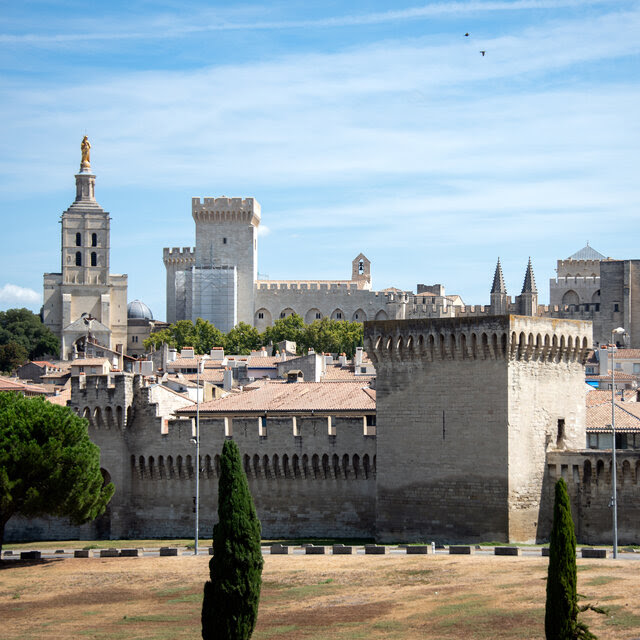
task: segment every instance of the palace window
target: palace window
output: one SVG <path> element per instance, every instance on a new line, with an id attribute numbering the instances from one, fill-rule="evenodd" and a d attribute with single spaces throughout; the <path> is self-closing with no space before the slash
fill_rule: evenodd
<path id="1" fill-rule="evenodd" d="M 97 254 L 96 252 L 92 252 L 91 255 L 91 266 L 93 267 L 97 266 Z"/>
<path id="2" fill-rule="evenodd" d="M 619 312 L 619 303 L 614 303 L 613 308 L 614 306 L 613 311 L 615 312 Z"/>
<path id="3" fill-rule="evenodd" d="M 75 255 L 75 262 L 76 266 L 82 266 L 82 256 L 81 252 L 77 251 Z"/>
<path id="4" fill-rule="evenodd" d="M 97 235 L 96 233 L 92 233 L 92 247 L 97 247 Z"/>
<path id="5" fill-rule="evenodd" d="M 75 245 L 77 246 L 81 246 L 81 242 L 82 238 L 81 237 L 81 232 L 80 234 L 79 232 L 75 234 Z"/>
<path id="6" fill-rule="evenodd" d="M 227 239 L 225 236 L 223 239 L 223 244 L 227 244 Z"/>

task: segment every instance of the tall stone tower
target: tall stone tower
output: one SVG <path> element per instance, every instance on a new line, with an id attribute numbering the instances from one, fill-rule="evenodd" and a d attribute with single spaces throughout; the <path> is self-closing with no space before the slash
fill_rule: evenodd
<path id="1" fill-rule="evenodd" d="M 503 541 L 534 541 L 549 534 L 540 525 L 545 474 L 547 452 L 585 447 L 584 359 L 592 341 L 590 322 L 505 315 L 479 317 L 375 321 L 365 323 L 365 348 L 377 368 L 377 538 L 382 540 Z"/>
<path id="2" fill-rule="evenodd" d="M 178 319 L 190 319 L 195 322 L 197 318 L 207 319 L 223 332 L 227 332 L 239 322 L 254 324 L 255 283 L 257 278 L 257 230 L 260 223 L 260 204 L 253 198 L 192 198 L 192 214 L 196 227 L 196 244 L 195 251 L 188 249 L 164 249 L 164 261 L 167 272 L 167 321 L 172 322 Z"/>
<path id="3" fill-rule="evenodd" d="M 109 274 L 110 242 L 110 216 L 95 200 L 95 174 L 91 173 L 90 158 L 90 143 L 85 135 L 81 147 L 82 155 L 80 171 L 76 176 L 76 197 L 74 203 L 61 215 L 61 273 L 44 273 L 44 294 L 43 321 L 61 340 L 61 359 L 70 359 L 83 345 L 84 339 L 89 335 L 99 343 L 110 349 L 123 351 L 126 347 L 127 325 L 127 276 Z"/>

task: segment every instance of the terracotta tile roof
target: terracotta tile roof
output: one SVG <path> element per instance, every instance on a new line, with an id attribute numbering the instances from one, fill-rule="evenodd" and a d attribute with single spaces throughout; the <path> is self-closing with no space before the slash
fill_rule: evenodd
<path id="1" fill-rule="evenodd" d="M 615 354 L 615 360 L 633 359 L 640 359 L 640 349 L 623 349 L 619 348 L 621 349 L 616 349 Z"/>
<path id="2" fill-rule="evenodd" d="M 78 359 L 71 361 L 71 366 L 93 366 L 104 365 L 105 362 L 110 365 L 109 359 L 105 357 L 106 358 L 94 358 Z"/>
<path id="3" fill-rule="evenodd" d="M 5 391 L 20 392 L 26 395 L 45 395 L 46 391 L 42 386 L 33 384 L 26 384 L 16 379 L 12 379 L 5 377 L 0 377 L 0 391 Z"/>
<path id="4" fill-rule="evenodd" d="M 633 381 L 638 379 L 638 375 L 628 374 L 621 371 L 615 371 L 615 381 Z M 611 380 L 611 369 L 606 374 L 594 375 L 589 375 L 585 377 L 590 380 L 609 381 Z"/>
<path id="5" fill-rule="evenodd" d="M 587 407 L 597 406 L 598 405 L 607 403 L 611 404 L 611 390 L 603 390 L 590 388 L 589 392 L 587 394 L 586 399 L 586 403 Z"/>
<path id="6" fill-rule="evenodd" d="M 53 364 L 48 361 L 31 361 L 31 363 L 41 367 L 50 367 L 55 368 L 58 366 Z"/>
<path id="7" fill-rule="evenodd" d="M 201 360 L 204 357 L 201 355 L 197 355 L 193 357 L 177 357 L 174 361 L 166 363 L 166 369 L 175 368 L 179 368 L 183 367 L 188 368 L 194 368 L 197 366 L 197 362 Z"/>
<path id="8" fill-rule="evenodd" d="M 223 382 L 224 374 L 224 367 L 220 367 L 216 368 L 206 368 L 199 376 L 200 381 L 205 381 L 214 384 L 220 384 Z M 199 374 L 193 373 L 183 374 L 182 375 L 185 379 L 194 382 L 197 380 Z"/>
<path id="9" fill-rule="evenodd" d="M 615 419 L 616 431 L 630 433 L 640 433 L 640 403 L 632 402 L 622 404 L 616 401 L 615 410 Z M 611 401 L 587 408 L 586 428 L 588 433 L 602 433 L 611 432 Z"/>
<path id="10" fill-rule="evenodd" d="M 333 413 L 362 411 L 371 413 L 376 410 L 375 392 L 362 382 L 329 383 L 323 382 L 319 383 L 307 382 L 289 383 L 281 381 L 266 382 L 252 391 L 228 395 L 222 398 L 200 404 L 200 412 L 207 414 L 238 414 L 270 412 L 275 413 L 301 413 L 315 411 Z M 178 413 L 193 413 L 196 408 L 192 406 L 178 410 Z"/>
<path id="11" fill-rule="evenodd" d="M 327 365 L 325 374 L 322 378 L 322 381 L 328 382 L 329 381 L 353 381 L 362 380 L 363 385 L 376 376 L 372 374 L 360 374 L 356 375 L 352 367 L 344 367 L 338 364 Z"/>
<path id="12" fill-rule="evenodd" d="M 71 387 L 66 388 L 58 395 L 47 396 L 46 400 L 53 404 L 63 406 L 67 406 L 67 402 L 71 397 Z"/>

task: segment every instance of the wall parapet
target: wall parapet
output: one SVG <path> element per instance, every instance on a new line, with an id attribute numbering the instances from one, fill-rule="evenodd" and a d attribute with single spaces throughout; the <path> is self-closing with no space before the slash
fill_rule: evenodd
<path id="1" fill-rule="evenodd" d="M 163 248 L 163 261 L 165 265 L 174 264 L 195 264 L 195 247 L 184 247 L 180 248 L 178 247 L 166 248 Z"/>
<path id="2" fill-rule="evenodd" d="M 500 359 L 549 362 L 572 361 L 584 364 L 587 351 L 592 344 L 591 323 L 570 320 L 547 320 L 533 317 L 505 315 L 501 316 L 441 318 L 435 319 L 393 320 L 365 322 L 365 348 L 373 362 L 417 360 L 429 361 L 440 360 L 493 360 Z"/>

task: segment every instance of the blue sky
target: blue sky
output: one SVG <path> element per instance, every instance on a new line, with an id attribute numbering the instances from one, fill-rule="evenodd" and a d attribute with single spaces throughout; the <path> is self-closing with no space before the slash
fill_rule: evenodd
<path id="1" fill-rule="evenodd" d="M 639 258 L 637 222 L 640 211 L 640 37 L 640 1 L 514 0 L 510 2 L 281 2 L 245 4 L 161 1 L 143 2 L 29 1 L 2 4 L 0 15 L 0 211 L 3 223 L 0 244 L 0 309 L 23 305 L 38 311 L 42 298 L 42 273 L 60 270 L 60 214 L 72 203 L 82 135 L 89 134 L 97 200 L 111 215 L 111 272 L 129 275 L 129 299 L 144 299 L 158 318 L 165 318 L 163 247 L 194 245 L 191 196 L 253 196 L 263 205 L 258 270 L 272 278 L 349 278 L 351 261 L 361 250 L 371 259 L 374 289 L 441 283 L 469 304 L 487 304 L 496 259 L 501 258 L 510 295 L 520 293 L 528 257 L 532 258 L 541 300 L 548 301 L 548 279 L 554 275 L 555 262 L 589 243 L 600 252 L 618 258 Z"/>

